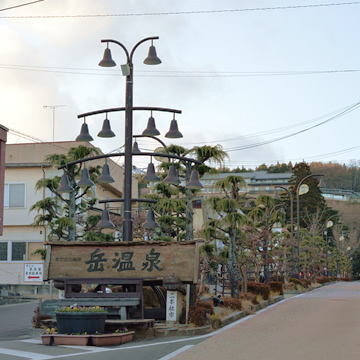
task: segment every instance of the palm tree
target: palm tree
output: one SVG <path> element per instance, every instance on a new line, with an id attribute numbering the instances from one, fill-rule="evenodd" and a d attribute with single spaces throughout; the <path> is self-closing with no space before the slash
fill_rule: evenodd
<path id="1" fill-rule="evenodd" d="M 66 240 L 72 241 L 76 240 L 76 233 L 75 229 L 76 223 L 76 213 L 85 213 L 96 201 L 95 197 L 85 203 L 80 201 L 77 205 L 77 199 L 82 198 L 88 193 L 90 186 L 81 192 L 75 181 L 79 177 L 83 165 L 72 165 L 74 166 L 65 167 L 64 171 L 68 177 L 70 185 L 73 187 L 74 191 L 70 192 L 68 198 L 66 198 L 56 190 L 59 187 L 61 176 L 56 176 L 50 179 L 46 178 L 38 180 L 35 186 L 36 192 L 48 188 L 56 197 L 49 197 L 39 201 L 32 206 L 30 210 L 38 211 L 34 221 L 34 226 L 49 226 L 51 231 L 49 235 L 53 235 Z M 67 154 L 50 154 L 45 157 L 45 161 L 56 168 L 67 163 L 95 155 L 100 154 L 96 148 L 92 148 L 81 145 L 70 149 Z M 96 177 L 100 175 L 99 166 L 88 168 L 92 180 L 96 182 Z M 58 204 L 66 204 L 62 206 Z"/>

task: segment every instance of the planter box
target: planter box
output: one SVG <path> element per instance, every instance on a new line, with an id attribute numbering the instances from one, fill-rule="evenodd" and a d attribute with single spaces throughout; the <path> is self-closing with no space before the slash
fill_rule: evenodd
<path id="1" fill-rule="evenodd" d="M 56 312 L 57 327 L 60 334 L 71 333 L 81 333 L 94 334 L 97 332 L 104 333 L 105 325 L 105 321 L 107 313 L 105 312 Z"/>
<path id="2" fill-rule="evenodd" d="M 131 332 L 123 333 L 122 332 L 123 337 L 122 335 L 122 340 L 121 344 L 128 343 L 126 342 L 131 342 L 133 340 L 134 332 L 135 331 L 129 331 Z"/>
<path id="3" fill-rule="evenodd" d="M 90 336 L 88 335 L 73 335 L 55 334 L 57 335 L 53 335 L 55 345 L 70 345 L 87 346 L 89 342 Z"/>
<path id="4" fill-rule="evenodd" d="M 93 346 L 108 346 L 121 345 L 122 343 L 122 339 L 125 334 L 121 333 L 119 334 L 111 334 L 95 335 L 91 335 L 91 341 Z"/>
<path id="5" fill-rule="evenodd" d="M 53 335 L 51 334 L 42 334 L 41 337 L 43 345 L 52 345 L 54 340 L 53 339 Z"/>

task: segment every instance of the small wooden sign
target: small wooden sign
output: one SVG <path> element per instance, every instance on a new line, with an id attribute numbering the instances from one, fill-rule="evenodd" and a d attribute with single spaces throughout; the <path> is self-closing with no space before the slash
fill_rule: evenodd
<path id="1" fill-rule="evenodd" d="M 175 275 L 183 282 L 197 283 L 199 274 L 199 242 L 133 242 L 129 243 L 121 242 L 106 243 L 102 242 L 47 242 L 50 247 L 46 262 L 45 279 L 51 279 L 68 277 L 69 278 L 131 278 L 154 279 L 162 279 L 167 275 Z"/>

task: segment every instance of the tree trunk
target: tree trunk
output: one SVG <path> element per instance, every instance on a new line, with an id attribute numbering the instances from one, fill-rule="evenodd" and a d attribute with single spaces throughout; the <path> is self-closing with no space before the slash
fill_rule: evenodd
<path id="1" fill-rule="evenodd" d="M 193 239 L 193 216 L 192 197 L 192 193 L 190 189 L 186 189 L 186 241 L 192 241 Z M 187 183 L 190 180 L 191 172 L 191 164 L 189 163 L 185 163 L 186 169 L 186 174 L 185 179 Z"/>
<path id="2" fill-rule="evenodd" d="M 228 269 L 230 281 L 231 295 L 231 297 L 235 298 L 239 298 L 239 271 L 236 266 L 236 245 L 234 232 L 232 232 L 231 236 L 230 234 L 229 248 Z"/>
<path id="3" fill-rule="evenodd" d="M 69 225 L 68 234 L 68 240 L 71 241 L 75 241 L 76 239 L 76 233 L 75 228 L 76 224 L 75 217 L 75 210 L 76 204 L 75 195 L 75 191 L 73 191 L 69 193 L 69 201 L 68 206 L 69 210 L 69 218 L 72 219 L 73 223 L 70 227 Z M 74 189 L 76 185 L 75 180 L 76 179 L 71 178 L 70 180 L 70 184 Z"/>
<path id="4" fill-rule="evenodd" d="M 248 281 L 247 274 L 247 270 L 248 270 L 246 265 L 244 265 L 240 267 L 241 276 L 242 282 L 241 293 L 247 293 L 247 279 Z"/>
<path id="5" fill-rule="evenodd" d="M 196 288 L 197 288 L 196 284 L 191 284 L 190 287 L 190 304 L 188 305 L 192 306 L 196 306 L 196 301 L 197 297 Z"/>

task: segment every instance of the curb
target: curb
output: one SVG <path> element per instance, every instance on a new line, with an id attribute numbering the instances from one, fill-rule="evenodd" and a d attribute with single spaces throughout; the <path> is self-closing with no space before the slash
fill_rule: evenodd
<path id="1" fill-rule="evenodd" d="M 174 323 L 174 326 L 166 328 L 167 327 L 155 329 L 155 337 L 181 336 L 194 336 L 203 335 L 207 334 L 216 330 L 211 325 L 201 326 L 203 327 L 186 328 L 183 326 L 178 328 Z M 219 327 L 220 328 L 230 324 L 249 315 L 246 311 L 238 311 L 223 318 Z M 264 301 L 262 303 L 255 305 L 256 311 L 263 309 L 280 301 L 284 299 L 284 295 L 280 295 L 272 299 Z"/>

